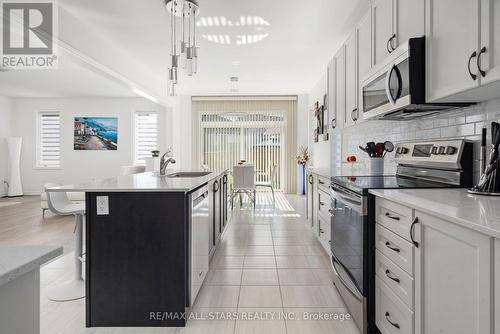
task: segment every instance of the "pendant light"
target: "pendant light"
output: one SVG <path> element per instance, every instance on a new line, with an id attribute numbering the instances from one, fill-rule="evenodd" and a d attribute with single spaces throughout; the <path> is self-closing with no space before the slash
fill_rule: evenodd
<path id="1" fill-rule="evenodd" d="M 197 64 L 198 48 L 196 42 L 196 20 L 195 18 L 199 11 L 199 7 L 196 0 L 166 0 L 166 5 L 171 17 L 171 41 L 170 64 L 168 71 L 168 95 L 175 96 L 175 88 L 178 83 L 178 78 L 179 58 L 181 67 L 183 68 L 186 75 L 191 76 L 197 73 L 198 68 Z M 182 37 L 180 41 L 180 53 L 177 52 L 177 45 L 178 41 L 177 32 L 178 19 L 180 17 L 182 29 Z"/>

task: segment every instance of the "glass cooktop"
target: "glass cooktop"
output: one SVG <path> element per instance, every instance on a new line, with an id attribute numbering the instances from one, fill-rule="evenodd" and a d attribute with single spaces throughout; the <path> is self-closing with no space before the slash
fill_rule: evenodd
<path id="1" fill-rule="evenodd" d="M 353 191 L 364 195 L 367 194 L 369 189 L 386 189 L 409 188 L 446 188 L 455 187 L 455 186 L 448 184 L 408 178 L 395 176 L 339 176 L 335 177 L 332 177 L 332 183 L 349 189 Z"/>

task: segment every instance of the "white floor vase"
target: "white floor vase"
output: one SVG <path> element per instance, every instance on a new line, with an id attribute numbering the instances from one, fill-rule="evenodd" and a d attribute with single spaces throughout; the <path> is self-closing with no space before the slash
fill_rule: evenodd
<path id="1" fill-rule="evenodd" d="M 11 137 L 7 139 L 8 150 L 9 156 L 9 178 L 8 197 L 23 196 L 23 192 L 20 171 L 20 161 L 22 142 L 22 137 Z"/>

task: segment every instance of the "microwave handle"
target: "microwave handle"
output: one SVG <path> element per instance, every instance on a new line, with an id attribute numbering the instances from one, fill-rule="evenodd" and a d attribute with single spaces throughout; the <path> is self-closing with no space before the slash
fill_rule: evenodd
<path id="1" fill-rule="evenodd" d="M 385 86 L 386 94 L 390 102 L 394 105 L 401 95 L 402 91 L 402 81 L 401 74 L 397 66 L 393 64 L 386 74 Z M 397 76 L 397 80 L 398 84 L 396 96 L 393 96 L 392 92 L 391 91 L 391 79 L 393 74 Z"/>

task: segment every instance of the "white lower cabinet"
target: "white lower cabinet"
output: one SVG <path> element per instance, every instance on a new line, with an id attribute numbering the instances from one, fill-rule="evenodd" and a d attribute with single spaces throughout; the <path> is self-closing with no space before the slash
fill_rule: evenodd
<path id="1" fill-rule="evenodd" d="M 419 219 L 415 229 L 415 238 L 419 245 L 416 251 L 415 262 L 415 295 L 416 333 L 483 334 L 491 334 L 493 293 L 492 288 L 492 242 L 490 237 L 452 223 L 434 217 L 419 211 L 415 211 L 415 217 Z"/>
<path id="2" fill-rule="evenodd" d="M 377 275 L 375 284 L 376 304 L 376 324 L 381 333 L 386 334 L 410 334 L 414 333 L 414 314 L 381 279 Z"/>

